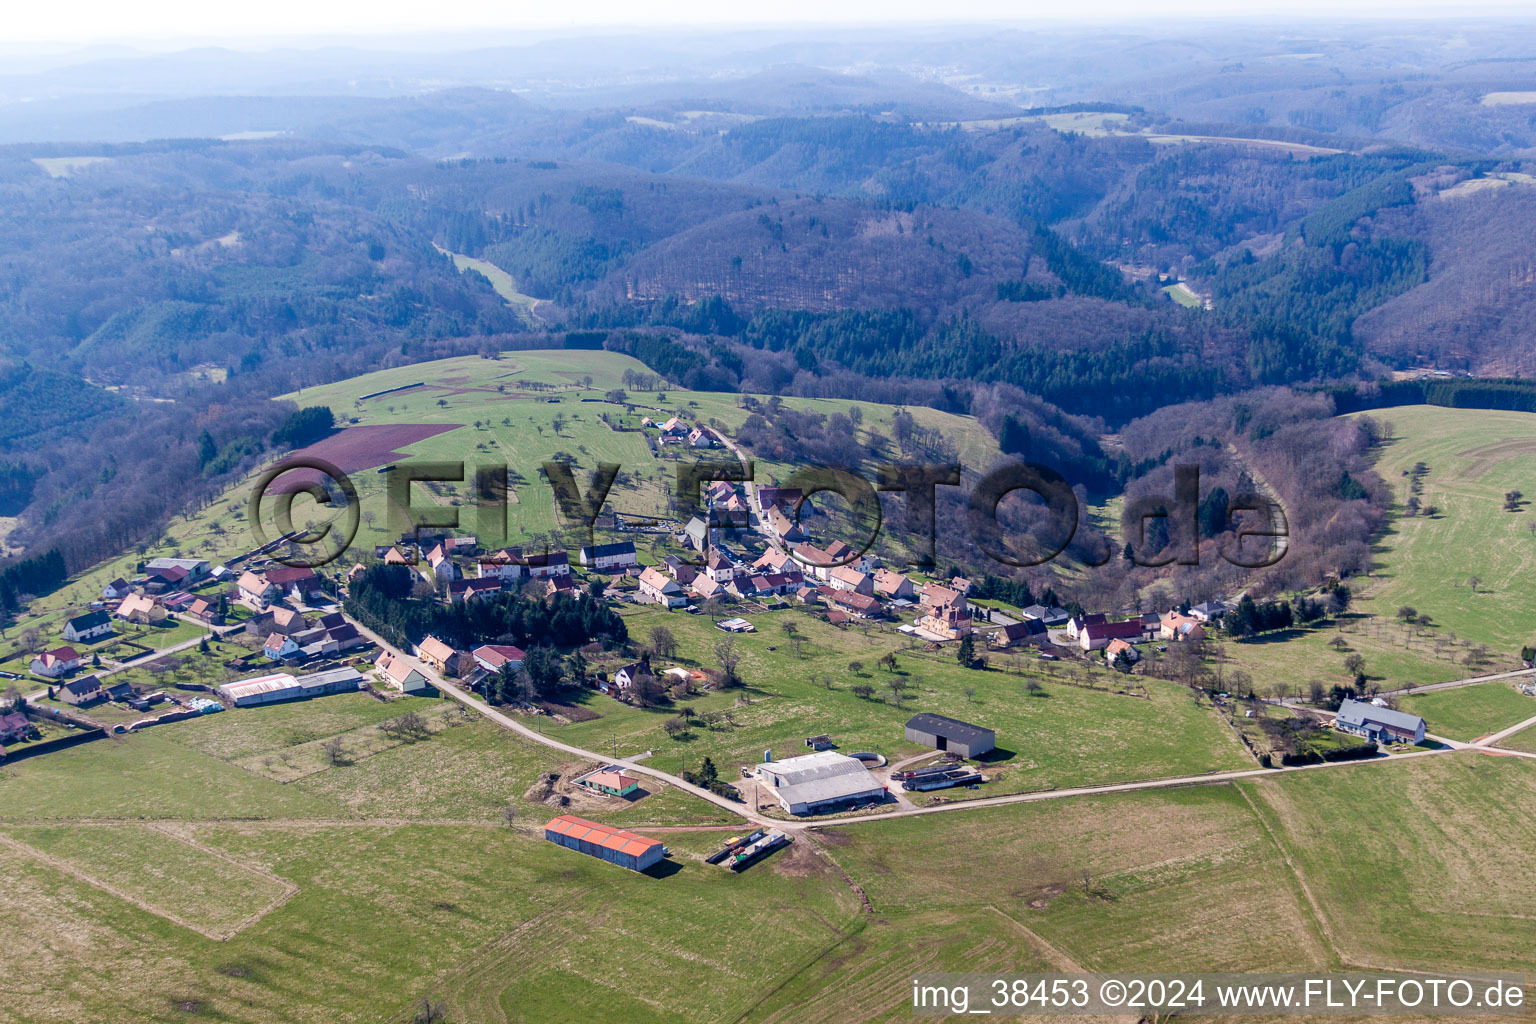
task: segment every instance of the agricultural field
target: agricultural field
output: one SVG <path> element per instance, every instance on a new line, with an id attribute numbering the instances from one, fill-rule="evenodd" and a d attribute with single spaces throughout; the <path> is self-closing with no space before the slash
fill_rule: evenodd
<path id="1" fill-rule="evenodd" d="M 1365 969 L 1384 967 L 1430 970 L 1523 970 L 1529 966 L 1531 917 L 1536 911 L 1536 820 L 1521 810 L 1536 801 L 1536 763 L 1518 757 L 1495 757 L 1470 752 L 1363 764 L 1344 769 L 1303 772 L 1241 783 L 1305 883 L 1310 899 L 1346 963 Z"/>
<path id="2" fill-rule="evenodd" d="M 993 656 L 989 671 L 963 670 L 949 649 L 930 655 L 887 630 L 839 630 L 799 611 L 751 614 L 758 632 L 737 637 L 745 688 L 689 697 L 659 708 L 638 709 L 589 690 L 583 706 L 599 718 L 546 728 L 551 736 L 592 749 L 624 756 L 654 750 L 650 764 L 671 772 L 712 757 L 723 777 L 735 778 L 735 766 L 759 762 L 765 749 L 782 757 L 804 752 L 803 738 L 825 732 L 845 751 L 876 751 L 893 760 L 925 749 L 905 742 L 903 723 L 918 711 L 933 711 L 994 728 L 1000 751 L 986 766 L 992 781 L 979 791 L 950 790 L 945 797 L 960 798 L 1254 767 L 1254 761 L 1209 704 L 1181 684 L 1064 667 L 1053 673 L 1030 657 Z M 624 611 L 631 636 L 643 644 L 657 626 L 670 630 L 679 647 L 678 664 L 700 670 L 715 666 L 714 646 L 725 636 L 706 618 L 643 608 Z M 687 708 L 697 722 L 680 737 L 669 736 L 662 725 Z M 876 664 L 887 652 L 897 656 L 895 672 Z M 866 699 L 851 688 L 863 684 L 876 691 Z M 795 638 L 782 632 L 785 622 L 793 624 Z M 905 685 L 900 700 L 890 686 Z"/>
<path id="3" fill-rule="evenodd" d="M 1454 740 L 1466 742 L 1493 734 L 1536 716 L 1536 699 L 1520 693 L 1512 681 L 1500 680 L 1490 682 L 1398 697 L 1397 705 L 1401 710 L 1424 717 L 1428 732 Z"/>

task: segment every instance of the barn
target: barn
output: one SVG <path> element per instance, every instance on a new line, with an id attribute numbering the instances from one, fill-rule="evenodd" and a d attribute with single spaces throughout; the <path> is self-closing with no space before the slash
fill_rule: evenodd
<path id="1" fill-rule="evenodd" d="M 976 758 L 993 750 L 995 746 L 995 734 L 992 730 L 944 716 L 930 713 L 919 713 L 906 723 L 905 736 L 908 741 L 943 751 L 953 752 L 967 758 Z"/>
<path id="2" fill-rule="evenodd" d="M 562 815 L 549 821 L 545 828 L 545 837 L 548 841 L 638 872 L 643 871 L 659 862 L 666 854 L 666 849 L 659 841 L 570 815 Z"/>

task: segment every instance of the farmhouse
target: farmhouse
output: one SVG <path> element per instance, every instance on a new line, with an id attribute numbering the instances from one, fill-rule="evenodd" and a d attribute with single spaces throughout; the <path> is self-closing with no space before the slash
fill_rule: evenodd
<path id="1" fill-rule="evenodd" d="M 643 871 L 660 861 L 666 854 L 666 848 L 659 841 L 569 815 L 562 815 L 551 820 L 545 826 L 545 837 L 548 841 L 638 872 Z"/>
<path id="2" fill-rule="evenodd" d="M 85 705 L 100 699 L 104 696 L 102 685 L 99 679 L 92 674 L 84 677 L 64 683 L 56 692 L 59 700 L 65 703 L 77 706 Z"/>
<path id="3" fill-rule="evenodd" d="M 1374 741 L 1387 743 L 1398 742 L 1420 744 L 1425 739 L 1425 722 L 1421 717 L 1347 698 L 1340 706 L 1336 719 L 1336 725 L 1339 729 Z"/>
<path id="4" fill-rule="evenodd" d="M 1119 639 L 1129 641 L 1144 637 L 1144 627 L 1139 618 L 1120 622 L 1111 623 L 1107 622 L 1091 623 L 1083 627 L 1078 636 L 1079 644 L 1084 651 L 1100 650 L 1106 647 L 1111 641 Z"/>
<path id="5" fill-rule="evenodd" d="M 873 592 L 880 597 L 891 600 L 912 600 L 917 593 L 911 579 L 895 570 L 881 568 L 875 572 L 873 578 Z"/>
<path id="6" fill-rule="evenodd" d="M 389 684 L 407 694 L 421 693 L 432 689 L 431 684 L 425 675 L 392 651 L 384 650 L 375 662 L 375 667 Z"/>
<path id="7" fill-rule="evenodd" d="M 471 653 L 477 665 L 489 672 L 499 672 L 504 666 L 515 672 L 521 667 L 525 658 L 525 652 L 516 646 L 487 644 L 476 648 Z"/>
<path id="8" fill-rule="evenodd" d="M 1189 615 L 1201 622 L 1210 622 L 1220 618 L 1232 609 L 1225 601 L 1213 601 L 1203 602 L 1190 608 Z"/>
<path id="9" fill-rule="evenodd" d="M 471 579 L 455 579 L 448 584 L 448 596 L 450 603 L 466 603 L 477 598 L 498 594 L 502 589 L 501 580 L 494 578 L 473 578 Z"/>
<path id="10" fill-rule="evenodd" d="M 614 672 L 612 679 L 612 687 L 622 693 L 631 689 L 639 679 L 653 674 L 647 657 L 644 657 L 638 662 L 623 666 Z"/>
<path id="11" fill-rule="evenodd" d="M 639 565 L 633 541 L 623 541 L 614 543 L 581 547 L 578 553 L 579 562 L 585 568 L 597 571 L 607 571 L 622 570 Z"/>
<path id="12" fill-rule="evenodd" d="M 32 673 L 49 678 L 58 678 L 81 667 L 81 659 L 79 654 L 73 647 L 63 646 L 43 653 L 31 660 L 29 667 Z"/>
<path id="13" fill-rule="evenodd" d="M 209 625 L 219 626 L 224 624 L 224 616 L 220 611 L 217 603 L 206 598 L 199 597 L 193 600 L 189 605 L 185 614 L 191 618 Z"/>
<path id="14" fill-rule="evenodd" d="M 1197 619 L 1174 611 L 1169 611 L 1160 618 L 1158 629 L 1159 639 L 1177 641 L 1205 639 L 1206 634 L 1205 629 Z"/>
<path id="15" fill-rule="evenodd" d="M 431 579 L 439 583 L 448 583 L 458 578 L 458 567 L 453 561 L 446 547 L 440 543 L 432 548 L 427 554 L 425 574 Z"/>
<path id="16" fill-rule="evenodd" d="M 479 560 L 477 571 L 479 577 L 484 579 L 515 580 L 525 575 L 525 566 L 521 560 L 520 552 L 509 549 L 503 549 Z"/>
<path id="17" fill-rule="evenodd" d="M 300 651 L 300 646 L 295 637 L 274 631 L 265 639 L 262 649 L 263 656 L 269 660 L 277 661 L 297 655 Z"/>
<path id="18" fill-rule="evenodd" d="M 720 584 L 727 584 L 737 576 L 737 570 L 733 563 L 717 550 L 712 552 L 706 564 L 705 570 L 709 578 Z"/>
<path id="19" fill-rule="evenodd" d="M 459 655 L 449 644 L 429 635 L 417 645 L 416 653 L 419 658 L 438 671 L 444 673 L 452 673 L 457 663 Z"/>
<path id="20" fill-rule="evenodd" d="M 1118 638 L 1110 640 L 1104 648 L 1104 657 L 1107 663 L 1114 664 L 1123 657 L 1130 663 L 1134 663 L 1140 660 L 1141 656 L 1139 651 L 1131 643 L 1124 639 Z"/>
<path id="21" fill-rule="evenodd" d="M 676 608 L 686 605 L 687 599 L 678 583 L 664 575 L 654 567 L 647 567 L 641 574 L 638 581 L 638 591 L 642 600 L 669 608 Z"/>
<path id="22" fill-rule="evenodd" d="M 1107 616 L 1103 613 L 1093 613 L 1080 615 L 1073 617 L 1067 622 L 1065 631 L 1069 639 L 1079 641 L 1085 628 L 1091 625 L 1101 625 L 1107 621 Z"/>
<path id="23" fill-rule="evenodd" d="M 248 570 L 241 574 L 236 583 L 236 594 L 240 600 L 258 609 L 264 608 L 267 602 L 279 596 L 280 589 L 268 580 L 263 574 Z"/>
<path id="24" fill-rule="evenodd" d="M 753 561 L 751 567 L 754 572 L 761 573 L 775 573 L 800 572 L 800 566 L 790 554 L 777 549 L 771 548 Z"/>
<path id="25" fill-rule="evenodd" d="M 610 765 L 575 780 L 575 784 L 590 790 L 613 796 L 626 797 L 640 789 L 638 780 L 626 774 L 617 766 Z"/>
<path id="26" fill-rule="evenodd" d="M 62 633 L 64 639 L 71 642 L 87 642 L 111 634 L 113 630 L 110 615 L 102 609 L 69 619 L 65 624 Z"/>
<path id="27" fill-rule="evenodd" d="M 103 600 L 117 600 L 125 597 L 132 592 L 131 586 L 123 579 L 119 577 L 105 586 L 101 592 Z"/>
<path id="28" fill-rule="evenodd" d="M 885 789 L 859 760 L 831 751 L 824 751 L 776 761 L 764 762 L 756 770 L 759 779 L 769 787 L 772 794 L 789 813 L 799 815 L 819 813 L 844 806 L 885 799 Z"/>
<path id="29" fill-rule="evenodd" d="M 119 618 L 137 624 L 152 624 L 164 621 L 167 617 L 167 611 L 157 600 L 146 595 L 130 595 L 121 602 L 114 614 Z"/>
<path id="30" fill-rule="evenodd" d="M 832 568 L 828 575 L 828 582 L 835 589 L 841 591 L 848 591 L 864 595 L 874 595 L 874 581 L 870 576 L 850 566 L 843 565 Z"/>
<path id="31" fill-rule="evenodd" d="M 965 758 L 976 758 L 995 749 L 995 734 L 993 730 L 933 713 L 918 713 L 905 724 L 905 735 L 906 741 L 930 747 L 940 751 L 954 752 Z"/>
<path id="32" fill-rule="evenodd" d="M 1007 625 L 991 634 L 990 645 L 996 648 L 1010 648 L 1025 645 L 1034 642 L 1042 642 L 1048 637 L 1048 631 L 1043 621 L 1039 619 L 1027 619 Z"/>
<path id="33" fill-rule="evenodd" d="M 560 550 L 525 556 L 524 563 L 531 578 L 546 578 L 554 576 L 569 575 L 570 571 L 569 559 L 566 551 Z"/>
<path id="34" fill-rule="evenodd" d="M 794 543 L 804 541 L 806 536 L 796 521 L 776 506 L 770 506 L 763 517 L 769 529 L 785 543 Z"/>
<path id="35" fill-rule="evenodd" d="M 272 609 L 269 619 L 271 626 L 272 632 L 293 635 L 304 631 L 310 628 L 310 623 L 302 613 L 286 607 L 280 606 Z"/>
<path id="36" fill-rule="evenodd" d="M 872 596 L 848 590 L 837 590 L 830 587 L 823 589 L 822 593 L 829 601 L 853 616 L 865 619 L 879 618 L 884 611 L 879 601 Z"/>

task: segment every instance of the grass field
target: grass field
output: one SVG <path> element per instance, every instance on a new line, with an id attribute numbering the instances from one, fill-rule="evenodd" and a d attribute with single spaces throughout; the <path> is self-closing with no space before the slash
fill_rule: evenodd
<path id="1" fill-rule="evenodd" d="M 1536 803 L 1536 765 L 1522 758 L 1465 753 L 1366 765 L 1350 769 L 1344 781 L 1333 771 L 1311 772 L 1243 784 L 1282 841 L 1346 960 L 1361 967 L 1385 966 L 1429 970 L 1525 970 L 1530 964 L 1531 921 L 1536 909 L 1536 820 L 1524 810 Z"/>
<path id="2" fill-rule="evenodd" d="M 1469 741 L 1498 732 L 1536 716 L 1536 699 L 1520 693 L 1510 681 L 1494 681 L 1485 683 L 1399 697 L 1398 702 L 1399 709 L 1425 718 L 1427 732 L 1460 741 Z"/>
<path id="3" fill-rule="evenodd" d="M 1428 466 L 1420 502 L 1440 508 L 1438 516 L 1397 516 L 1378 550 L 1379 565 L 1366 592 L 1376 612 L 1389 617 L 1405 604 L 1433 617 L 1438 632 L 1485 644 L 1509 655 L 1536 637 L 1536 589 L 1526 584 L 1536 563 L 1536 533 L 1529 528 L 1536 518 L 1529 505 L 1514 513 L 1503 511 L 1505 492 L 1529 487 L 1536 476 L 1536 414 L 1415 406 L 1385 410 L 1372 414 L 1392 425 L 1392 440 L 1385 448 L 1376 468 L 1395 489 L 1399 505 L 1409 500 L 1409 478 L 1402 474 L 1421 461 Z"/>
<path id="4" fill-rule="evenodd" d="M 904 741 L 904 722 L 920 710 L 977 722 L 995 730 L 1000 756 L 986 769 L 993 780 L 979 791 L 947 791 L 948 799 L 1252 767 L 1254 762 L 1212 708 L 1184 686 L 1151 679 L 1130 679 L 1111 672 L 1048 675 L 1028 661 L 1030 676 L 1013 673 L 1006 658 L 993 658 L 997 670 L 981 672 L 960 668 L 949 651 L 926 655 L 888 631 L 840 631 L 798 611 L 754 614 L 759 632 L 738 638 L 746 690 L 715 692 L 682 700 L 677 707 L 639 709 L 590 691 L 585 706 L 601 718 L 546 728 L 551 735 L 587 748 L 626 755 L 655 750 L 650 763 L 671 772 L 711 756 L 723 775 L 735 776 L 735 766 L 758 762 L 766 748 L 783 757 L 805 752 L 803 739 L 826 731 L 844 751 L 877 751 L 892 759 L 924 749 Z M 624 612 L 631 635 L 645 643 L 653 626 L 665 626 L 678 641 L 681 664 L 712 667 L 714 644 L 723 636 L 707 618 L 644 608 Z M 700 725 L 679 740 L 668 737 L 662 725 L 682 708 L 729 714 L 734 723 L 710 728 Z M 791 621 L 804 644 L 799 656 L 779 625 Z M 898 655 L 897 672 L 878 668 L 875 662 L 888 651 Z M 850 688 L 861 681 L 877 690 L 873 698 L 857 697 Z M 910 688 L 898 704 L 888 685 L 896 679 Z M 1115 688 L 1144 684 L 1145 697 L 1113 692 Z M 1092 678 L 1098 690 L 1059 681 Z M 1029 695 L 1026 679 L 1040 681 L 1040 694 Z M 853 660 L 864 666 L 857 677 L 848 668 Z"/>

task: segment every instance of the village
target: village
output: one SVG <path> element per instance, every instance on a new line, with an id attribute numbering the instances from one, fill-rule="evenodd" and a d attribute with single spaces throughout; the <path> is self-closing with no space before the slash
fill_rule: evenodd
<path id="1" fill-rule="evenodd" d="M 0 720 L 4 756 L 16 759 L 110 735 L 119 736 L 197 716 L 360 691 L 386 702 L 401 697 L 475 695 L 532 719 L 552 713 L 548 704 L 526 697 L 530 638 L 488 635 L 461 647 L 429 633 L 395 645 L 342 609 L 371 566 L 384 566 L 413 580 L 412 599 L 465 610 L 511 594 L 520 600 L 650 606 L 660 611 L 703 616 L 724 636 L 757 632 L 772 615 L 791 644 L 799 643 L 789 612 L 807 614 L 836 630 L 883 630 L 919 651 L 950 653 L 962 665 L 982 669 L 988 656 L 1085 663 L 1128 677 L 1147 656 L 1161 656 L 1177 645 L 1199 646 L 1235 607 L 1220 600 L 1122 617 L 1038 603 L 1015 609 L 995 600 L 973 605 L 971 580 L 901 571 L 838 540 L 815 543 L 806 525 L 820 514 L 799 488 L 712 481 L 703 492 L 703 509 L 674 532 L 675 552 L 645 564 L 631 539 L 532 552 L 509 546 L 484 551 L 475 536 L 421 530 L 371 550 L 344 571 L 287 566 L 276 556 L 281 540 L 222 562 L 165 555 L 144 560 L 132 579 L 114 578 L 87 611 L 64 618 L 55 640 L 12 658 L 10 709 Z M 759 814 L 791 820 L 931 804 L 942 790 L 976 790 L 992 779 L 999 750 L 993 728 L 920 710 L 890 740 L 907 752 L 893 764 L 881 751 L 842 751 L 832 735 L 786 736 L 782 742 L 809 752 L 775 758 L 772 748 L 725 779 L 712 764 L 702 786 Z M 592 645 L 597 667 L 584 686 L 622 704 L 643 709 L 723 683 L 698 667 L 662 663 L 667 652 L 627 645 L 603 652 Z M 1321 727 L 1350 737 L 1327 760 L 1425 744 L 1425 721 L 1376 700 L 1344 699 L 1333 712 L 1277 701 L 1289 711 L 1316 712 Z M 644 871 L 665 849 L 568 814 L 550 824 L 549 840 Z M 618 763 L 585 764 L 568 780 L 577 790 L 618 801 L 644 794 L 632 770 Z M 737 871 L 792 840 L 786 832 L 761 829 L 728 843 L 720 858 Z M 719 433 L 674 419 L 652 425 L 663 443 L 705 447 L 729 444 Z M 1246 722 L 1233 724 L 1263 764 L 1270 761 L 1246 736 Z M 1227 693 L 1214 701 L 1234 715 Z M 1016 749 L 1029 737 L 1006 737 Z"/>

